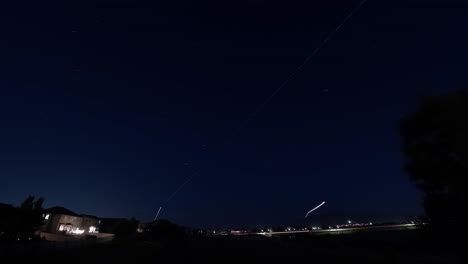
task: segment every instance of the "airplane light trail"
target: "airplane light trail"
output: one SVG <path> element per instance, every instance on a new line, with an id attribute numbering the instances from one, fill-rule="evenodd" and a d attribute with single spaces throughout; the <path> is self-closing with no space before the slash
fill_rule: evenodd
<path id="1" fill-rule="evenodd" d="M 159 215 L 162 208 L 162 207 L 163 206 L 159 207 L 159 209 L 154 219 L 154 221 L 156 221 Z"/>
<path id="2" fill-rule="evenodd" d="M 307 212 L 307 215 L 306 213 L 305 218 L 307 218 L 309 214 L 316 210 L 325 204 L 325 201 L 323 201 L 323 202 L 314 208 Z"/>
<path id="3" fill-rule="evenodd" d="M 266 99 L 266 100 L 257 107 L 239 127 L 235 129 L 232 135 L 236 135 L 259 113 L 263 110 L 282 89 L 286 87 L 305 66 L 316 56 L 340 30 L 369 0 L 362 0 L 355 8 L 351 10 L 343 20 L 330 32 L 326 36 L 313 51 L 310 55 L 306 57 L 300 65 L 296 67 L 292 73 L 282 82 L 280 86 L 273 91 Z"/>
<path id="4" fill-rule="evenodd" d="M 179 191 L 188 183 L 192 180 L 193 177 L 191 177 L 189 178 L 173 192 L 171 196 L 166 200 L 166 203 L 173 199 Z"/>
<path id="5" fill-rule="evenodd" d="M 192 177 L 190 177 L 172 193 L 166 201 L 165 204 L 166 204 L 176 196 L 181 189 L 183 189 L 184 186 L 192 180 Z M 154 221 L 156 221 L 161 211 L 163 206 L 160 206 L 156 215 L 154 219 Z"/>

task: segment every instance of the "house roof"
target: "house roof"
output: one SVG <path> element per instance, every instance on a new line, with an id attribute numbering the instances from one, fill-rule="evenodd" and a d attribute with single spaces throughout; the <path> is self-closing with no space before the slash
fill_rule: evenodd
<path id="1" fill-rule="evenodd" d="M 60 214 L 74 216 L 79 216 L 79 215 L 70 210 L 67 209 L 63 207 L 57 206 L 56 206 L 44 210 L 45 213 L 52 214 Z"/>
<path id="2" fill-rule="evenodd" d="M 96 216 L 83 214 L 81 214 L 81 215 L 82 217 L 91 218 L 100 219 Z"/>

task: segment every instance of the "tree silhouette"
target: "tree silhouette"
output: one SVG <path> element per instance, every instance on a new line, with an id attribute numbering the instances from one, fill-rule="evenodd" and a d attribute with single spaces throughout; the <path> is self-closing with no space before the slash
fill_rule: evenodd
<path id="1" fill-rule="evenodd" d="M 28 196 L 20 205 L 19 207 L 15 207 L 7 205 L 0 205 L 0 241 L 30 241 L 34 238 L 36 233 L 44 222 L 42 215 L 42 205 L 44 201 L 44 198 L 40 198 L 35 201 L 35 196 Z"/>
<path id="2" fill-rule="evenodd" d="M 34 203 L 34 210 L 39 211 L 41 211 L 43 208 L 43 204 L 45 200 L 43 197 L 41 197 L 37 199 Z"/>
<path id="3" fill-rule="evenodd" d="M 44 221 L 42 217 L 42 206 L 45 199 L 41 197 L 36 200 L 35 201 L 35 197 L 30 195 L 23 202 L 20 206 L 17 215 L 17 221 L 15 224 L 15 226 L 18 238 L 25 240 L 34 237 L 35 232 L 39 230 Z"/>
<path id="4" fill-rule="evenodd" d="M 468 187 L 467 183 L 468 171 L 468 91 L 464 91 L 451 94 L 435 96 L 426 99 L 415 113 L 401 121 L 400 130 L 403 150 L 407 158 L 406 169 L 410 177 L 424 193 L 424 205 L 427 216 L 433 226 L 454 226 L 462 223 L 467 213 L 468 204 L 467 197 Z"/>
<path id="5" fill-rule="evenodd" d="M 33 210 L 34 208 L 34 201 L 35 197 L 30 195 L 21 203 L 20 208 L 24 210 Z"/>
<path id="6" fill-rule="evenodd" d="M 134 238 L 137 232 L 137 230 L 139 222 L 133 217 L 130 219 L 121 219 L 117 225 L 114 231 L 116 238 L 121 239 L 127 239 Z"/>
<path id="7" fill-rule="evenodd" d="M 147 239 L 156 242 L 165 242 L 174 243 L 183 242 L 186 237 L 186 230 L 184 227 L 174 224 L 167 220 L 157 220 L 147 225 L 147 230 L 145 235 Z"/>

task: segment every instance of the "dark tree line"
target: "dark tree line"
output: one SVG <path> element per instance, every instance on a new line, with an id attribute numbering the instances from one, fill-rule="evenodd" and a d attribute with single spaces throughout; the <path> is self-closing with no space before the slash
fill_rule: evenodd
<path id="1" fill-rule="evenodd" d="M 173 223 L 167 220 L 159 220 L 151 223 L 146 226 L 145 235 L 145 239 L 150 241 L 157 242 L 179 243 L 184 241 L 187 237 L 187 230 L 183 227 Z"/>
<path id="2" fill-rule="evenodd" d="M 424 207 L 430 224 L 434 227 L 442 227 L 446 229 L 452 227 L 462 227 L 467 216 L 468 202 L 467 198 L 468 187 L 468 91 L 462 91 L 456 93 L 430 97 L 425 100 L 417 111 L 410 116 L 401 121 L 400 130 L 403 150 L 407 158 L 406 169 L 410 177 L 422 191 L 424 196 Z"/>
<path id="3" fill-rule="evenodd" d="M 29 241 L 35 238 L 38 231 L 43 223 L 42 211 L 43 211 L 42 205 L 45 199 L 41 198 L 35 199 L 35 196 L 28 196 L 24 202 L 19 207 L 15 207 L 7 205 L 2 205 L 0 208 L 0 241 Z"/>

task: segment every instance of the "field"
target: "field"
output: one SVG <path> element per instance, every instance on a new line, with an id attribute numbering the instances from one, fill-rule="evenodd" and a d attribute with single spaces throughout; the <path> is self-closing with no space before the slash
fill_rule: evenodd
<path id="1" fill-rule="evenodd" d="M 253 261 L 272 262 L 276 263 L 285 261 L 292 263 L 303 261 L 319 263 L 455 263 L 461 263 L 453 251 L 439 243 L 425 241 L 417 231 L 394 231 L 389 232 L 342 235 L 330 235 L 312 236 L 306 235 L 268 238 L 258 237 L 245 237 L 197 238 L 171 244 L 162 244 L 140 241 L 118 241 L 101 245 L 88 246 L 83 248 L 65 249 L 45 252 L 41 251 L 31 252 L 17 256 L 16 260 L 21 259 L 39 261 L 43 263 L 70 263 L 151 263 L 175 261 L 200 262 L 236 262 Z"/>

